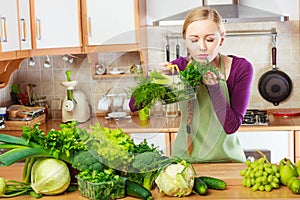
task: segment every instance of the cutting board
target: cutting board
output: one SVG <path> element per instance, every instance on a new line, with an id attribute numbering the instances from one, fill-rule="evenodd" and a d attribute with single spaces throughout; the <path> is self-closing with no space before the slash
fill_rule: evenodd
<path id="1" fill-rule="evenodd" d="M 22 130 L 22 126 L 28 126 L 33 127 L 33 125 L 37 123 L 44 124 L 46 121 L 46 114 L 43 114 L 29 121 L 10 121 L 8 120 L 4 122 L 5 124 L 5 128 L 1 129 L 0 131 L 3 130 L 10 130 L 8 131 L 15 130 Z"/>

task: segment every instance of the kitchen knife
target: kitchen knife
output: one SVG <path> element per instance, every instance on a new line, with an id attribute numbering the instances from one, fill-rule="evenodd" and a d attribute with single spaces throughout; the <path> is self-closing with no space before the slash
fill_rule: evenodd
<path id="1" fill-rule="evenodd" d="M 178 42 L 177 40 L 176 49 L 176 58 L 178 58 L 180 53 L 180 47 L 178 43 Z"/>
<path id="2" fill-rule="evenodd" d="M 166 52 L 166 58 L 167 62 L 170 62 L 170 50 L 169 41 L 167 38 Z"/>

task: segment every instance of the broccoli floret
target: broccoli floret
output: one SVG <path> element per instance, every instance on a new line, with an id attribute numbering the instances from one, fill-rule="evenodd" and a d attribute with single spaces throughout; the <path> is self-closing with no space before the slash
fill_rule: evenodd
<path id="1" fill-rule="evenodd" d="M 103 158 L 99 156 L 97 158 L 94 156 L 88 151 L 80 151 L 72 157 L 72 167 L 80 171 L 88 170 L 87 169 L 91 171 L 96 170 L 103 171 L 105 167 L 103 164 Z"/>
<path id="2" fill-rule="evenodd" d="M 130 173 L 128 178 L 142 185 L 149 190 L 153 189 L 152 188 L 153 183 L 157 175 L 157 172 L 163 160 L 165 160 L 165 157 L 161 156 L 160 153 L 156 152 L 146 152 L 138 154 L 134 157 L 134 158 L 132 162 L 132 167 L 135 169 L 133 170 L 137 173 Z"/>
<path id="3" fill-rule="evenodd" d="M 134 168 L 141 171 L 142 172 L 146 172 L 154 170 L 158 167 L 159 163 L 159 162 L 162 158 L 162 156 L 156 152 L 143 152 L 145 153 L 137 154 L 134 158 L 132 164 L 133 168 Z"/>

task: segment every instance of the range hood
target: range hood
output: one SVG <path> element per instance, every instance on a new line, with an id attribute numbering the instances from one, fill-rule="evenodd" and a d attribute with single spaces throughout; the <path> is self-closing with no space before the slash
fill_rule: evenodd
<path id="1" fill-rule="evenodd" d="M 230 23 L 251 22 L 261 22 L 282 21 L 288 21 L 288 17 L 274 13 L 258 9 L 251 7 L 238 4 L 225 4 L 223 5 L 208 5 L 208 6 L 216 9 L 222 17 L 223 22 L 226 23 Z M 158 20 L 153 22 L 153 26 L 158 26 L 179 25 L 183 25 L 184 20 L 186 15 L 187 15 L 190 10 L 189 10 L 182 12 L 175 15 Z"/>

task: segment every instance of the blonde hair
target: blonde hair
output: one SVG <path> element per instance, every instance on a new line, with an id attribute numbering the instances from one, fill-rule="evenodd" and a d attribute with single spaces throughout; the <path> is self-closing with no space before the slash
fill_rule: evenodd
<path id="1" fill-rule="evenodd" d="M 197 21 L 205 20 L 209 19 L 216 23 L 218 26 L 219 31 L 222 36 L 226 35 L 225 34 L 225 28 L 221 17 L 217 11 L 217 10 L 214 9 L 209 7 L 200 7 L 189 12 L 186 17 L 182 28 L 182 35 L 185 40 L 186 36 L 186 30 L 187 28 L 192 22 Z"/>

